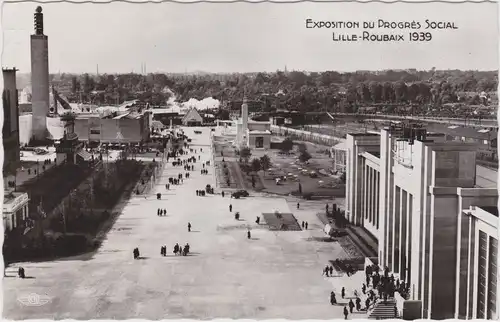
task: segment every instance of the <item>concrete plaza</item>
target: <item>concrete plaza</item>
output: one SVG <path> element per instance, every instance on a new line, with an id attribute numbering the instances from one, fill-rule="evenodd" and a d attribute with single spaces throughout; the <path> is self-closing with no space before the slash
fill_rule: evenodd
<path id="1" fill-rule="evenodd" d="M 330 306 L 329 295 L 332 290 L 337 293 L 337 299 L 342 302 L 338 292 L 345 285 L 348 294 L 353 291 L 350 282 L 359 287 L 358 280 L 322 277 L 322 270 L 329 260 L 346 257 L 341 247 L 335 242 L 326 243 L 310 237 L 323 237 L 322 226 L 315 214 L 318 210 L 301 203 L 301 209 L 297 212 L 285 199 L 251 194 L 251 197 L 237 200 L 219 194 L 197 197 L 194 191 L 204 189 L 207 184 L 215 185 L 213 163 L 208 169 L 209 175 L 200 175 L 201 162 L 212 160 L 210 148 L 210 128 L 201 128 L 203 134 L 194 135 L 193 128 L 186 128 L 185 132 L 192 139 L 191 148 L 203 150 L 189 179 L 167 191 L 165 185 L 169 178 L 185 172 L 182 167 L 165 166 L 162 176 L 148 196 L 134 196 L 129 200 L 101 246 L 93 256 L 84 256 L 50 262 L 21 263 L 30 279 L 15 278 L 18 264 L 9 268 L 3 281 L 4 301 L 4 319 L 122 319 L 133 318 L 156 319 L 177 319 L 248 318 L 323 319 L 342 318 L 342 306 Z M 309 221 L 309 231 L 269 231 L 265 225 L 255 223 L 256 216 L 276 210 L 295 213 L 298 221 Z M 175 243 L 190 244 L 192 255 L 184 257 L 174 256 L 172 250 Z M 41 305 L 28 305 L 20 303 L 32 293 L 49 299 L 48 303 Z M 134 247 L 139 247 L 143 260 L 134 260 L 132 254 Z M 167 217 L 157 217 L 157 208 L 167 209 Z M 167 257 L 162 257 L 159 250 L 162 245 L 167 245 Z M 236 221 L 233 215 L 235 211 L 241 212 L 241 221 Z M 246 232 L 250 227 L 253 239 L 247 239 Z M 162 200 L 156 200 L 156 192 L 162 192 Z M 188 222 L 192 223 L 192 233 L 187 230 Z M 362 313 L 349 318 L 365 318 Z M 232 202 L 233 214 L 227 209 Z"/>

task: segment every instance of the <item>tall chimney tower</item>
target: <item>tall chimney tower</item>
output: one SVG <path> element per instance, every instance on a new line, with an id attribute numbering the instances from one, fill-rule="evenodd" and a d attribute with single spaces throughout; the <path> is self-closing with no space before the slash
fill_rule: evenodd
<path id="1" fill-rule="evenodd" d="M 4 86 L 2 96 L 3 105 L 4 121 L 2 130 L 3 136 L 4 159 L 3 170 L 4 174 L 15 174 L 20 161 L 19 140 L 19 123 L 18 94 L 16 80 L 16 68 L 11 69 L 2 69 Z"/>
<path id="2" fill-rule="evenodd" d="M 31 75 L 32 97 L 32 113 L 33 117 L 32 124 L 32 136 L 38 140 L 44 140 L 47 136 L 47 116 L 49 112 L 49 76 L 48 53 L 48 37 L 43 32 L 43 15 L 41 6 L 38 6 L 34 15 L 34 33 L 31 37 Z"/>

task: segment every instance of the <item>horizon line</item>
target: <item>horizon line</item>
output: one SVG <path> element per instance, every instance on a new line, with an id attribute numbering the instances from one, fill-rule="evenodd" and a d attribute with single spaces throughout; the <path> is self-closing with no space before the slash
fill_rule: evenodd
<path id="1" fill-rule="evenodd" d="M 96 73 L 95 71 L 91 72 L 85 72 L 63 71 L 59 70 L 55 72 L 51 71 L 48 75 L 67 74 L 78 74 L 101 75 L 105 74 L 109 75 L 132 74 L 140 75 L 161 74 L 174 74 L 185 75 L 201 73 L 217 75 L 244 74 L 269 73 L 284 72 L 286 70 L 279 69 L 272 71 L 263 70 L 257 71 L 233 71 L 219 72 L 200 70 L 178 72 L 170 71 L 172 72 L 160 71 L 149 71 L 145 74 L 138 72 L 102 72 Z M 432 68 L 428 69 L 406 68 L 389 68 L 385 69 L 363 69 L 346 71 L 325 69 L 323 70 L 311 70 L 287 69 L 287 73 L 293 72 L 312 73 L 317 73 L 334 72 L 342 74 L 353 73 L 361 73 L 363 72 L 368 73 L 392 71 L 399 72 L 412 70 L 418 72 L 427 72 L 432 71 Z M 499 68 L 493 69 L 472 69 L 450 68 L 443 69 L 435 68 L 435 71 L 450 71 L 473 72 L 499 72 Z M 31 71 L 27 72 L 20 72 L 17 74 L 31 74 Z M 12 67 L 2 67 L 2 69 L 10 68 Z M 18 71 L 21 70 L 12 66 Z"/>

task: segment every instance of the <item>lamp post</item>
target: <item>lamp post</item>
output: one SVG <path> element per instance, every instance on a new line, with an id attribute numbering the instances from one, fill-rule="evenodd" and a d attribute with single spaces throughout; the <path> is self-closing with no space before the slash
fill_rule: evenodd
<path id="1" fill-rule="evenodd" d="M 14 190 L 16 193 L 17 189 L 17 167 L 14 172 Z"/>

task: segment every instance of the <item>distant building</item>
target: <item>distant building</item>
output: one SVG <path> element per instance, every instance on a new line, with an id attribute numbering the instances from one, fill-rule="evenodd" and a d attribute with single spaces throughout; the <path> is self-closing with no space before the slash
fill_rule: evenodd
<path id="1" fill-rule="evenodd" d="M 56 145 L 57 163 L 61 164 L 64 160 L 70 164 L 85 164 L 83 163 L 88 162 L 93 158 L 90 154 L 83 149 L 83 143 L 79 141 L 78 135 L 74 131 L 75 126 L 75 121 L 74 116 L 70 115 L 63 115 L 61 118 L 64 123 L 64 132 L 63 136 Z"/>
<path id="2" fill-rule="evenodd" d="M 140 113 L 133 112 L 117 116 L 113 118 L 102 118 L 97 115 L 76 115 L 74 131 L 79 141 L 90 142 L 110 143 L 129 144 L 139 144 L 148 140 L 150 133 L 150 112 L 144 112 Z"/>
<path id="3" fill-rule="evenodd" d="M 203 118 L 196 109 L 197 108 L 190 108 L 187 113 L 186 113 L 182 119 L 182 125 L 187 126 L 201 126 L 203 123 Z"/>
<path id="4" fill-rule="evenodd" d="M 265 149 L 269 149 L 271 144 L 271 130 L 270 132 L 271 122 L 261 122 L 249 120 L 248 115 L 248 106 L 245 98 L 241 107 L 241 118 L 236 121 L 236 143 L 240 148 L 244 147 Z"/>

